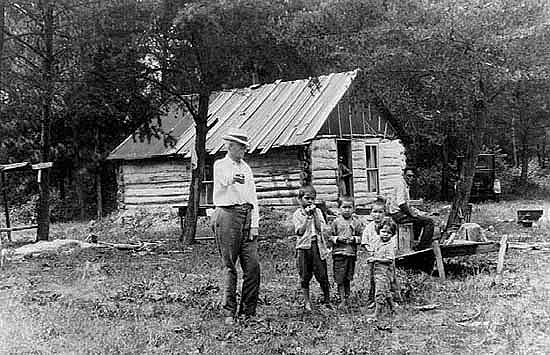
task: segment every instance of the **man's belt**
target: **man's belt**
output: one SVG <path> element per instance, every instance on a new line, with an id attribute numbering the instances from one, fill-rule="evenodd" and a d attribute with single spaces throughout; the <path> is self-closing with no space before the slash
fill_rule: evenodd
<path id="1" fill-rule="evenodd" d="M 249 203 L 246 203 L 242 204 L 238 204 L 223 206 L 216 206 L 218 207 L 226 209 L 239 210 L 247 211 L 252 209 L 253 207 L 253 205 Z"/>

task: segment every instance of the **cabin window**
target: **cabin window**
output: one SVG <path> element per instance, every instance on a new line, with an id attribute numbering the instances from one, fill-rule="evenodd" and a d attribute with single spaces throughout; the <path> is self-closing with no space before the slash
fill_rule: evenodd
<path id="1" fill-rule="evenodd" d="M 366 167 L 367 187 L 367 191 L 372 192 L 379 193 L 379 180 L 378 157 L 378 149 L 377 145 L 366 145 Z"/>
<path id="2" fill-rule="evenodd" d="M 213 164 L 214 160 L 208 156 L 205 167 L 200 197 L 200 204 L 213 204 Z"/>

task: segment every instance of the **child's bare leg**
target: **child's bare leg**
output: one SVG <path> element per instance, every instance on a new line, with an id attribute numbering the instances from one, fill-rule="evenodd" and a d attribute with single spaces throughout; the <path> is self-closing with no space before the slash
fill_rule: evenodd
<path id="1" fill-rule="evenodd" d="M 313 309 L 311 308 L 310 293 L 309 288 L 302 288 L 302 291 L 304 303 L 304 307 L 306 311 L 310 311 Z"/>
<path id="2" fill-rule="evenodd" d="M 349 298 L 351 293 L 351 289 L 350 280 L 344 280 L 344 285 L 345 299 L 347 299 Z"/>
<path id="3" fill-rule="evenodd" d="M 375 304 L 375 311 L 373 315 L 374 320 L 380 320 L 382 317 L 384 309 L 384 302 L 380 302 L 378 299 Z"/>
<path id="4" fill-rule="evenodd" d="M 330 303 L 330 286 L 328 282 L 324 283 L 321 283 L 320 286 L 322 290 L 323 294 L 323 303 L 328 304 Z"/>
<path id="5" fill-rule="evenodd" d="M 345 288 L 344 284 L 338 284 L 337 287 L 338 287 L 338 291 L 340 300 L 340 302 L 344 302 L 345 298 Z"/>
<path id="6" fill-rule="evenodd" d="M 393 299 L 393 296 L 390 294 L 387 298 L 387 302 L 389 307 L 390 313 L 394 313 L 396 308 L 395 305 L 395 303 Z"/>
<path id="7" fill-rule="evenodd" d="M 374 269 L 374 263 L 370 262 L 372 263 L 369 263 L 369 289 L 368 298 L 367 303 L 368 301 L 368 307 L 371 308 L 375 306 L 375 290 Z"/>

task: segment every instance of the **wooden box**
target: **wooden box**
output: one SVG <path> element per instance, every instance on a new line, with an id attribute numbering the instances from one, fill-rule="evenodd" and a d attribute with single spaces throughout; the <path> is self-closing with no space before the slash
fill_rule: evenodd
<path id="1" fill-rule="evenodd" d="M 413 224 L 411 223 L 405 223 L 403 224 L 398 224 L 397 243 L 397 254 L 401 254 L 406 253 L 411 251 L 412 244 L 414 239 Z"/>
<path id="2" fill-rule="evenodd" d="M 532 226 L 533 222 L 538 221 L 536 220 L 540 219 L 543 214 L 543 210 L 541 209 L 532 209 L 528 210 L 526 209 L 524 210 L 517 210 L 517 223 L 522 225 L 528 227 Z"/>

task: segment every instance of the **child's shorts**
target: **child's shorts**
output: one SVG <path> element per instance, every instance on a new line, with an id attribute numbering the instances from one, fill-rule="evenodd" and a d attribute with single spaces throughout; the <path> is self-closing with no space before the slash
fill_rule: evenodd
<path id="1" fill-rule="evenodd" d="M 338 284 L 343 284 L 345 280 L 351 282 L 353 279 L 355 268 L 356 260 L 356 256 L 338 255 L 333 255 L 333 271 L 335 282 Z"/>

